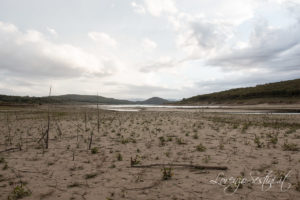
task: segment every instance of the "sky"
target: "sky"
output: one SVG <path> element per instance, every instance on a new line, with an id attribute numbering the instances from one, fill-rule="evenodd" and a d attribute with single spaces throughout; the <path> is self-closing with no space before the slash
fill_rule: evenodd
<path id="1" fill-rule="evenodd" d="M 300 78 L 300 0 L 152 0 L 4 0 L 0 0 L 0 94 L 30 96 L 47 96 L 51 85 L 53 95 L 76 94 L 98 95 L 122 99 L 143 99 L 155 96 L 170 99 L 178 99 L 240 87 L 254 86 L 260 84 Z"/>

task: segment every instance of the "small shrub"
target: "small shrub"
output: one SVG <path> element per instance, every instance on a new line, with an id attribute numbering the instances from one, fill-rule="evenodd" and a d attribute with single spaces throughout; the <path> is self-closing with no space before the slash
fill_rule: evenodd
<path id="1" fill-rule="evenodd" d="M 162 180 L 167 180 L 171 179 L 172 175 L 173 177 L 172 168 L 168 168 L 164 167 L 162 170 Z"/>
<path id="2" fill-rule="evenodd" d="M 126 144 L 130 142 L 128 138 L 122 138 L 121 142 L 122 144 Z"/>
<path id="3" fill-rule="evenodd" d="M 257 146 L 257 148 L 262 148 L 264 146 L 263 142 L 261 142 L 259 137 L 255 135 L 254 142 Z"/>
<path id="4" fill-rule="evenodd" d="M 121 142 L 122 144 L 126 144 L 130 142 L 135 143 L 136 143 L 136 140 L 133 138 L 123 138 L 122 136 Z"/>
<path id="5" fill-rule="evenodd" d="M 285 141 L 283 146 L 282 147 L 284 151 L 298 151 L 299 149 L 297 146 L 297 144 L 289 143 L 286 142 L 288 141 Z"/>
<path id="6" fill-rule="evenodd" d="M 117 155 L 117 159 L 118 161 L 122 161 L 123 159 L 121 153 L 118 153 Z"/>
<path id="7" fill-rule="evenodd" d="M 211 160 L 211 156 L 209 155 L 205 155 L 205 157 L 203 159 L 204 162 L 207 163 Z"/>
<path id="8" fill-rule="evenodd" d="M 275 145 L 278 143 L 278 136 L 277 135 L 271 136 L 273 135 L 269 136 L 270 138 L 270 142 Z"/>
<path id="9" fill-rule="evenodd" d="M 99 151 L 97 147 L 93 147 L 91 150 L 92 155 L 93 154 L 97 154 Z"/>
<path id="10" fill-rule="evenodd" d="M 286 176 L 286 172 L 282 170 L 276 170 L 274 173 L 277 180 L 279 181 L 280 180 L 284 180 L 285 176 Z"/>
<path id="11" fill-rule="evenodd" d="M 238 128 L 238 124 L 233 124 L 233 129 L 237 129 Z"/>
<path id="12" fill-rule="evenodd" d="M 193 139 L 198 139 L 199 138 L 197 133 L 196 132 L 193 136 Z"/>
<path id="13" fill-rule="evenodd" d="M 248 129 L 250 124 L 249 123 L 245 123 L 244 125 L 243 123 L 242 130 L 241 129 L 242 133 L 246 133 L 247 129 Z"/>
<path id="14" fill-rule="evenodd" d="M 202 144 L 200 142 L 200 144 L 196 146 L 196 150 L 200 152 L 202 152 L 206 151 L 206 147 Z"/>
<path id="15" fill-rule="evenodd" d="M 160 137 L 159 138 L 160 142 L 160 146 L 164 146 L 166 141 L 164 137 L 162 136 Z"/>
<path id="16" fill-rule="evenodd" d="M 181 145 L 185 144 L 184 140 L 181 138 L 176 138 L 176 143 L 180 145 Z"/>
<path id="17" fill-rule="evenodd" d="M 136 157 L 134 158 L 131 157 L 131 166 L 137 165 L 140 164 L 140 161 L 138 156 L 136 154 Z"/>
<path id="18" fill-rule="evenodd" d="M 225 186 L 226 191 L 230 192 L 234 192 L 238 189 L 241 189 L 243 186 L 243 178 L 244 180 L 243 176 L 239 176 L 234 182 L 230 183 L 228 183 L 226 187 Z"/>
<path id="19" fill-rule="evenodd" d="M 17 185 L 12 192 L 8 197 L 8 200 L 15 200 L 23 198 L 31 195 L 31 191 L 30 190 L 23 187 L 23 185 Z"/>

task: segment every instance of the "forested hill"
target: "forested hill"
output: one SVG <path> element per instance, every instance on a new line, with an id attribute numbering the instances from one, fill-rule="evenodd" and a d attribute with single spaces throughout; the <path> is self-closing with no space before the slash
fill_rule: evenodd
<path id="1" fill-rule="evenodd" d="M 178 102 L 180 104 L 248 104 L 271 103 L 300 103 L 300 79 L 296 79 L 294 80 L 284 81 L 259 85 L 252 87 L 240 88 L 232 89 L 220 92 L 211 93 L 211 94 L 198 95 L 190 98 L 184 99 Z"/>
<path id="2" fill-rule="evenodd" d="M 146 100 L 142 101 L 136 101 L 137 104 L 145 104 L 160 105 L 170 103 L 171 103 L 171 102 L 165 99 L 158 97 L 153 97 Z"/>
<path id="3" fill-rule="evenodd" d="M 98 103 L 96 102 L 103 104 L 129 104 L 132 102 L 125 100 L 121 100 L 112 98 L 108 98 L 100 96 L 98 97 L 95 95 L 84 95 L 69 94 L 65 95 L 46 97 L 36 97 L 22 96 L 18 96 L 0 95 L 0 103 L 3 104 L 34 104 L 55 103 L 59 104 L 63 103 L 72 104 L 72 103 L 83 104 L 89 104 Z"/>
<path id="4" fill-rule="evenodd" d="M 46 97 L 36 97 L 22 96 L 18 96 L 0 95 L 0 104 L 42 104 L 46 103 L 65 104 L 97 104 L 95 103 L 104 104 L 153 104 L 158 105 L 166 103 L 170 102 L 169 101 L 158 97 L 153 97 L 149 99 L 142 101 L 132 101 L 116 99 L 93 95 L 84 95 L 72 94 L 69 94 L 65 95 Z"/>

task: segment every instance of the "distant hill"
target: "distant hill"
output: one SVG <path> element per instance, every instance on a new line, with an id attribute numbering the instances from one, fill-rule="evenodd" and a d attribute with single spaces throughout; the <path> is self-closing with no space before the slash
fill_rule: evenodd
<path id="1" fill-rule="evenodd" d="M 146 100 L 144 101 L 134 101 L 122 100 L 93 95 L 83 95 L 71 94 L 67 94 L 65 95 L 54 96 L 48 97 L 40 97 L 18 96 L 0 95 L 0 104 L 42 104 L 46 103 L 65 104 L 96 104 L 97 102 L 100 104 L 153 104 L 157 105 L 162 104 L 170 102 L 166 100 L 158 97 L 154 97 Z"/>
<path id="2" fill-rule="evenodd" d="M 228 90 L 220 92 L 211 93 L 211 94 L 198 95 L 190 98 L 184 99 L 176 103 L 181 104 L 248 104 L 271 103 L 300 103 L 300 79 L 296 79 L 294 80 L 284 81 L 259 85 L 253 87 L 249 87 L 233 89 Z"/>
<path id="3" fill-rule="evenodd" d="M 78 103 L 97 103 L 97 102 L 101 104 L 132 104 L 132 102 L 127 100 L 122 100 L 111 98 L 104 97 L 100 96 L 92 95 L 84 95 L 70 94 L 66 94 L 68 95 L 52 96 L 51 95 L 50 99 L 56 101 L 54 102 L 59 102 Z M 47 96 L 46 98 L 48 98 Z"/>
<path id="4" fill-rule="evenodd" d="M 17 104 L 34 104 L 51 103 L 60 103 L 60 102 L 50 99 L 43 97 L 38 97 L 20 96 L 16 96 L 4 95 L 0 95 L 0 105 Z"/>
<path id="5" fill-rule="evenodd" d="M 169 103 L 171 102 L 167 100 L 159 97 L 153 97 L 146 100 L 142 101 L 137 101 L 134 103 L 141 104 L 149 104 L 156 105 L 160 105 L 168 103 Z"/>

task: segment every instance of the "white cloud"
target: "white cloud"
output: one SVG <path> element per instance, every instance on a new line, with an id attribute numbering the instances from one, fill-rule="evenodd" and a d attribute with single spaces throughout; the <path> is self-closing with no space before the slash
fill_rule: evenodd
<path id="1" fill-rule="evenodd" d="M 299 0 L 203 0 L 199 1 L 191 0 L 132 0 L 114 5 L 108 0 L 101 3 L 101 7 L 94 1 L 84 3 L 85 8 L 79 13 L 74 9 L 67 9 L 68 12 L 56 12 L 58 6 L 48 1 L 47 6 L 52 12 L 39 13 L 39 18 L 33 20 L 29 15 L 13 12 L 13 8 L 9 8 L 9 2 L 0 7 L 0 11 L 10 12 L 10 15 L 2 16 L 4 21 L 19 21 L 20 30 L 14 25 L 0 22 L 0 91 L 10 91 L 14 90 L 16 94 L 38 94 L 44 88 L 48 88 L 49 82 L 53 81 L 54 88 L 61 88 L 59 93 L 89 93 L 94 94 L 99 86 L 106 96 L 120 97 L 126 96 L 127 92 L 134 98 L 153 94 L 180 97 L 201 92 L 210 92 L 221 89 L 240 86 L 244 84 L 254 84 L 260 80 L 272 81 L 278 80 L 281 76 L 285 79 L 299 77 L 300 73 L 299 62 L 300 46 L 299 35 L 300 19 Z M 20 5 L 29 12 L 35 7 L 30 4 L 19 1 Z M 60 7 L 65 10 L 71 5 L 61 2 Z M 196 84 L 199 80 L 203 81 L 207 76 L 211 82 Z M 57 35 L 55 27 L 59 27 L 59 38 L 53 39 Z M 42 24 L 46 24 L 46 28 L 36 29 Z M 277 78 L 265 78 L 279 73 Z M 96 31 L 95 27 L 102 27 L 99 32 L 87 32 Z M 35 27 L 36 30 L 26 30 L 26 27 Z M 41 5 L 47 2 L 35 2 Z M 234 85 L 229 82 L 236 80 Z M 109 85 L 102 84 L 110 81 Z M 173 88 L 178 90 L 166 91 Z M 49 15 L 55 13 L 54 18 Z M 72 6 L 81 6 L 74 3 Z"/>
<path id="2" fill-rule="evenodd" d="M 257 5 L 257 1 L 253 0 L 242 0 L 244 1 L 236 0 L 224 0 L 220 1 L 216 0 L 210 0 L 209 2 L 211 6 L 211 7 L 214 11 L 212 15 L 214 19 L 220 21 L 236 25 L 238 25 L 251 18 L 254 16 L 255 9 Z M 208 8 L 206 16 L 210 17 L 211 15 L 210 13 L 209 15 L 210 10 Z"/>
<path id="3" fill-rule="evenodd" d="M 135 2 L 131 2 L 131 6 L 133 7 L 134 11 L 135 12 L 141 14 L 145 14 L 146 12 L 145 8 L 141 5 L 140 5 Z"/>
<path id="4" fill-rule="evenodd" d="M 0 30 L 4 31 L 2 32 L 13 33 L 18 31 L 18 28 L 14 25 L 9 23 L 5 23 L 0 21 Z"/>
<path id="5" fill-rule="evenodd" d="M 153 41 L 148 38 L 144 38 L 146 39 L 143 39 L 142 44 L 143 48 L 148 51 L 150 51 L 154 50 L 157 46 L 157 44 Z"/>
<path id="6" fill-rule="evenodd" d="M 58 35 L 55 29 L 48 27 L 47 26 L 47 31 L 51 34 L 56 37 Z"/>
<path id="7" fill-rule="evenodd" d="M 105 63 L 109 62 L 114 63 L 114 60 L 107 60 L 108 58 L 100 58 L 78 47 L 68 44 L 56 44 L 46 39 L 43 34 L 35 30 L 31 30 L 24 32 L 22 32 L 12 24 L 0 22 L 0 58 L 1 62 L 0 69 L 1 74 L 5 74 L 11 77 L 29 77 L 33 79 L 48 79 L 65 78 L 91 76 L 106 76 L 112 73 L 114 64 L 109 64 L 113 67 L 108 68 Z"/>
<path id="8" fill-rule="evenodd" d="M 118 43 L 117 42 L 116 40 L 106 33 L 100 32 L 89 32 L 88 35 L 91 39 L 99 43 L 99 44 L 108 45 L 106 46 L 116 47 Z"/>
<path id="9" fill-rule="evenodd" d="M 178 11 L 177 10 L 176 6 L 173 0 L 145 0 L 145 2 L 147 9 L 151 15 L 158 17 L 159 16 L 162 14 L 174 14 Z"/>
<path id="10" fill-rule="evenodd" d="M 181 61 L 177 61 L 170 57 L 166 56 L 162 57 L 161 56 L 158 60 L 150 62 L 149 61 L 139 70 L 142 72 L 146 72 L 146 73 L 150 72 L 154 72 L 165 68 L 171 68 L 176 66 L 180 64 Z"/>

